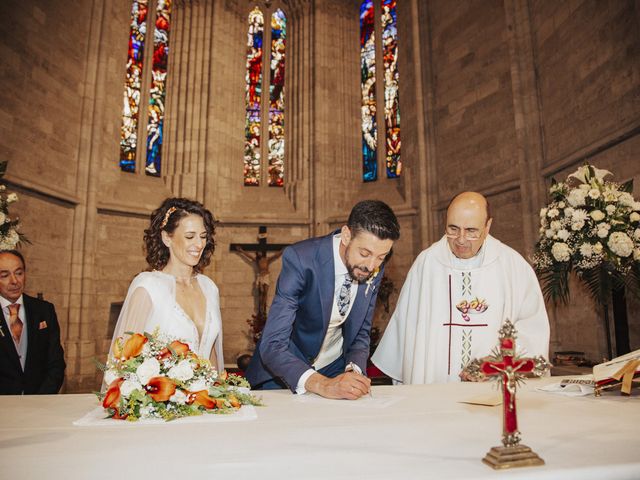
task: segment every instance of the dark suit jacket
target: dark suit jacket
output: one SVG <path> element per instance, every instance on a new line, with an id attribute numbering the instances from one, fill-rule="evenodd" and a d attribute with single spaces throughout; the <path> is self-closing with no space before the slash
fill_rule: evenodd
<path id="1" fill-rule="evenodd" d="M 56 394 L 62 385 L 64 378 L 65 365 L 63 348 L 60 343 L 60 330 L 54 307 L 51 303 L 23 294 L 23 304 L 26 316 L 28 341 L 24 373 L 21 367 L 19 358 L 11 334 L 7 319 L 4 318 L 4 313 L 0 310 L 0 326 L 5 336 L 0 336 L 0 394 Z"/>
<path id="2" fill-rule="evenodd" d="M 333 305 L 335 284 L 335 273 L 333 251 L 333 236 L 335 232 L 327 236 L 309 239 L 285 248 L 282 259 L 282 268 L 277 284 L 275 295 L 263 333 L 246 373 L 247 380 L 255 386 L 275 378 L 281 379 L 294 392 L 299 379 L 318 355 L 327 331 Z M 354 362 L 365 372 L 369 351 L 371 324 L 380 281 L 383 275 L 382 269 L 372 282 L 367 293 L 367 284 L 360 284 L 349 315 L 343 325 L 343 354 L 345 363 Z"/>

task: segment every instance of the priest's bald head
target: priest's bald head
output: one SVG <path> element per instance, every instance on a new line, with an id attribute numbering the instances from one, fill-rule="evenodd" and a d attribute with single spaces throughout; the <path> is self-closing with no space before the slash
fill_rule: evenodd
<path id="1" fill-rule="evenodd" d="M 448 206 L 445 231 L 450 249 L 455 256 L 462 259 L 472 258 L 477 254 L 490 230 L 492 220 L 488 201 L 484 196 L 476 192 L 463 192 L 454 197 Z"/>

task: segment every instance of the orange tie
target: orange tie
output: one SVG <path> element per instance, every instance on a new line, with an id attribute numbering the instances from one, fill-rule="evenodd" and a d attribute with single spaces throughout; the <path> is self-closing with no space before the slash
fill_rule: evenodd
<path id="1" fill-rule="evenodd" d="M 23 323 L 20 319 L 18 315 L 20 307 L 20 304 L 12 304 L 8 306 L 9 310 L 9 314 L 10 328 L 14 339 L 17 344 L 18 342 L 19 344 L 23 328 Z"/>

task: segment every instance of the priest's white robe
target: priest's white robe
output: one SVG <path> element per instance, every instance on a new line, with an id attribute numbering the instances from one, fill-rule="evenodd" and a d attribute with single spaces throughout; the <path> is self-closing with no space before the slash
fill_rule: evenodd
<path id="1" fill-rule="evenodd" d="M 517 330 L 516 352 L 528 356 L 541 355 L 548 359 L 550 329 L 542 293 L 533 269 L 519 253 L 491 236 L 487 236 L 475 265 L 461 268 L 459 260 L 452 254 L 445 237 L 421 253 L 414 262 L 401 291 L 396 308 L 372 359 L 373 363 L 394 380 L 409 384 L 439 383 L 460 381 L 459 374 L 469 361 L 489 355 L 497 345 L 499 328 L 506 318 L 514 322 Z"/>

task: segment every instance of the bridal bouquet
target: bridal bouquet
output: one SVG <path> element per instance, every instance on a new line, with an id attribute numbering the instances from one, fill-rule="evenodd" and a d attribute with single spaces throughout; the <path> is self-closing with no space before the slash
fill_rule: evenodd
<path id="1" fill-rule="evenodd" d="M 554 300 L 568 301 L 568 273 L 573 270 L 585 281 L 593 297 L 601 304 L 606 304 L 611 288 L 619 288 L 626 285 L 637 291 L 640 287 L 640 202 L 635 201 L 631 193 L 632 183 L 619 184 L 604 178 L 612 173 L 585 164 L 563 182 L 553 182 L 550 188 L 551 203 L 540 211 L 540 234 L 533 260 L 536 271 L 540 274 L 545 295 Z"/>
<path id="2" fill-rule="evenodd" d="M 113 356 L 103 365 L 98 365 L 105 373 L 106 392 L 97 394 L 110 418 L 134 421 L 146 418 L 160 418 L 166 420 L 209 413 L 221 414 L 231 413 L 245 405 L 260 405 L 260 400 L 248 393 L 248 383 L 241 377 L 217 372 L 206 359 L 199 357 L 184 343 L 161 334 L 156 331 L 152 334 L 132 333 L 126 342 L 121 338 L 116 341 Z"/>

